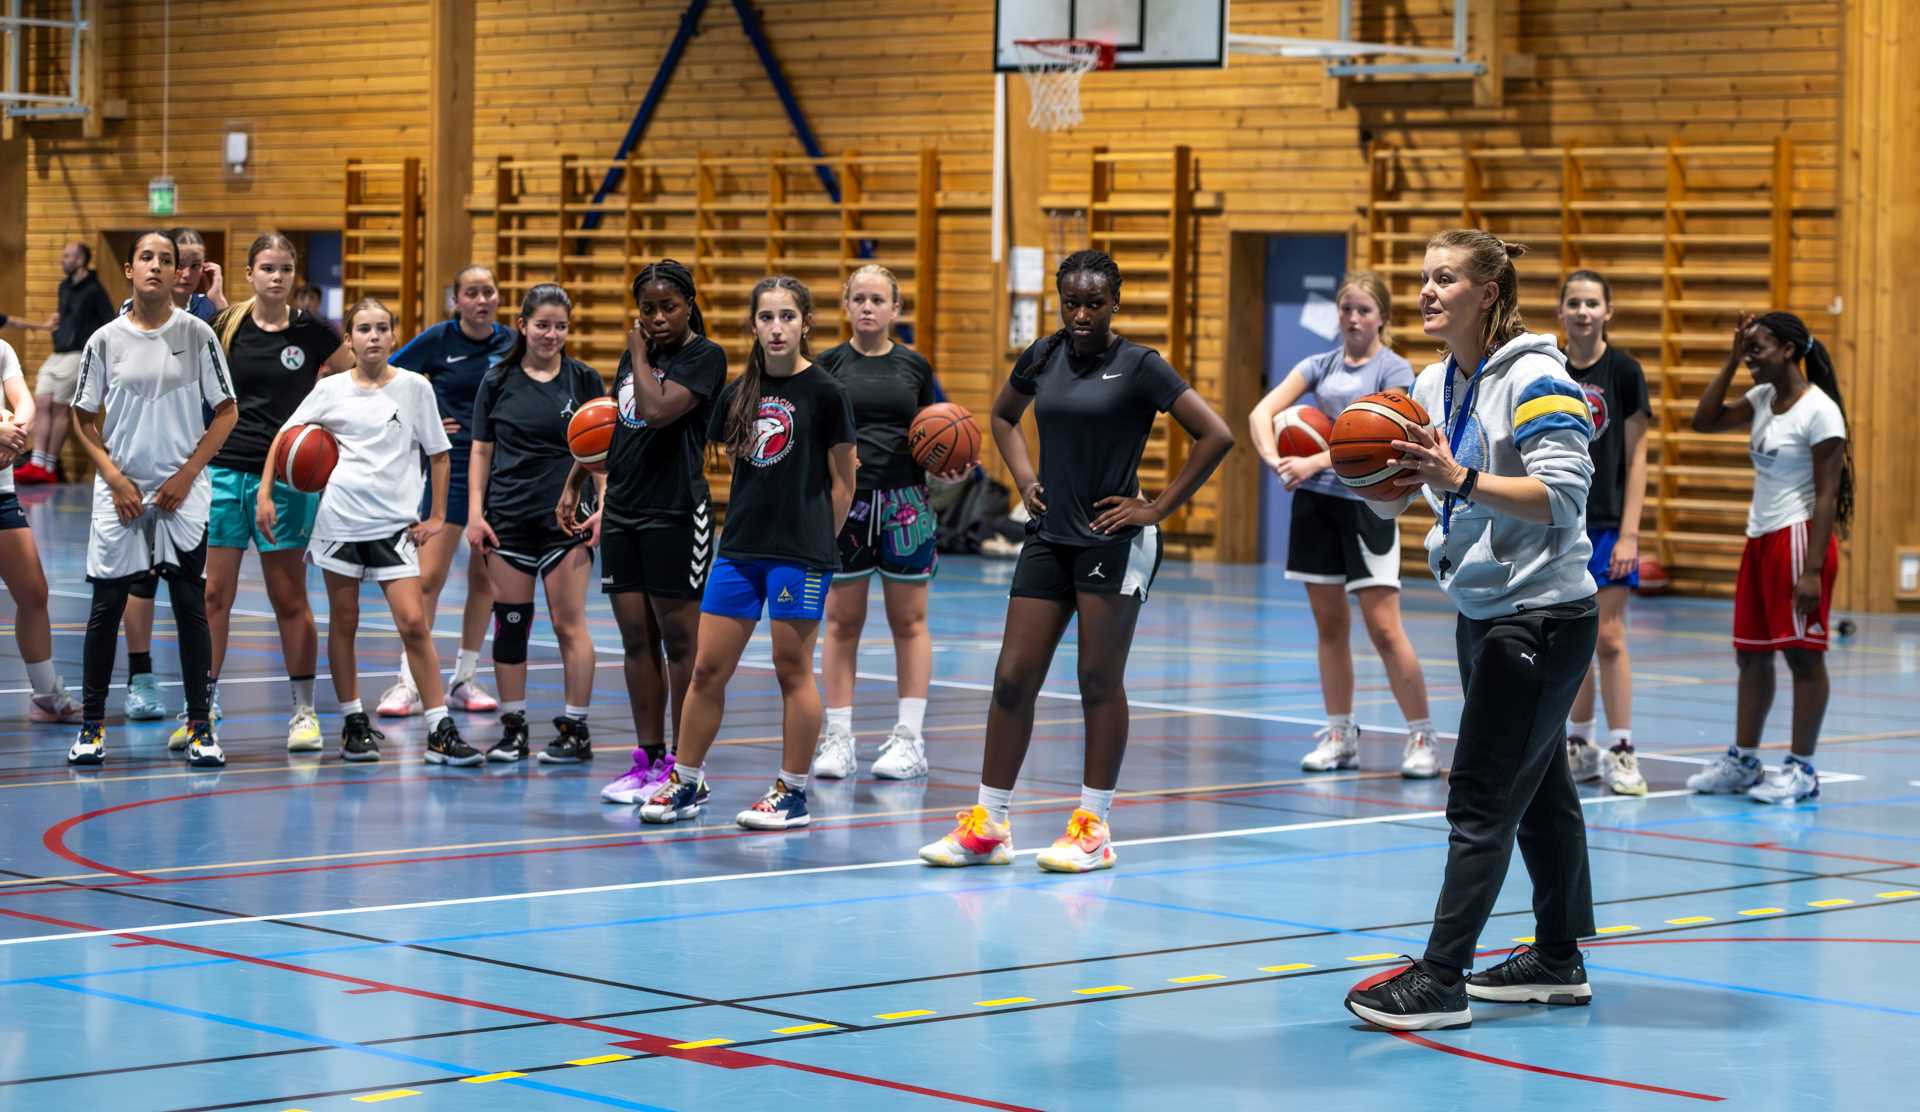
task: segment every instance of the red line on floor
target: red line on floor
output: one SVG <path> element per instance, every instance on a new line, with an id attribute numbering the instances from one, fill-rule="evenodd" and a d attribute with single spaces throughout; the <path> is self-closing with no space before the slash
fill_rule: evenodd
<path id="1" fill-rule="evenodd" d="M 1776 842 L 1745 842 L 1632 828 L 1608 827 L 1588 825 L 1589 830 L 1746 849 L 1755 849 L 1834 859 L 1901 867 L 1920 868 L 1920 862 L 1912 862 L 1781 845 Z"/>
<path id="2" fill-rule="evenodd" d="M 1394 1031 L 1388 1033 L 1403 1041 L 1434 1050 L 1472 1060 L 1518 1070 L 1563 1078 L 1709 1102 L 1720 1102 L 1727 1098 L 1697 1092 L 1572 1072 L 1505 1059 L 1441 1043 L 1412 1032 Z"/>

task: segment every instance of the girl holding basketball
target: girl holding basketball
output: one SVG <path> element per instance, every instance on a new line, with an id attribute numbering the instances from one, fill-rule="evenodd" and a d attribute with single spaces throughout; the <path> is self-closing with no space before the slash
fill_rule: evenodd
<path id="1" fill-rule="evenodd" d="M 515 330 L 497 322 L 500 294 L 491 269 L 471 264 L 456 276 L 450 298 L 455 317 L 422 331 L 391 357 L 393 365 L 424 375 L 431 383 L 450 446 L 451 476 L 447 500 L 448 526 L 425 539 L 421 551 L 421 585 L 430 630 L 437 611 L 438 600 L 464 537 L 470 503 L 469 484 L 474 403 L 481 381 L 504 360 L 516 342 Z M 450 706 L 471 712 L 488 713 L 498 709 L 498 700 L 478 685 L 475 674 L 493 600 L 490 575 L 481 554 L 469 546 L 466 596 L 462 618 L 460 648 L 446 691 Z M 405 659 L 396 683 L 381 696 L 377 710 L 382 717 L 405 717 L 422 712 L 422 690 Z M 419 514 L 425 516 L 430 508 L 423 493 Z"/>
<path id="2" fill-rule="evenodd" d="M 1568 739 L 1570 765 L 1576 782 L 1603 780 L 1612 792 L 1624 795 L 1645 795 L 1648 790 L 1632 745 L 1631 716 L 1632 678 L 1627 649 L 1625 611 L 1631 589 L 1638 586 L 1639 531 L 1646 484 L 1648 400 L 1644 371 L 1632 356 L 1606 338 L 1606 325 L 1613 313 L 1609 282 L 1595 270 L 1576 270 L 1564 282 L 1556 312 L 1566 336 L 1567 372 L 1585 393 L 1593 412 L 1595 432 L 1590 448 L 1595 474 L 1588 497 L 1586 529 L 1593 548 L 1589 569 L 1598 586 L 1597 666 L 1590 667 L 1573 704 Z M 1606 706 L 1609 745 L 1604 751 L 1596 744 L 1595 681 Z"/>
<path id="3" fill-rule="evenodd" d="M 1393 441 L 1385 466 L 1401 465 L 1389 482 L 1407 493 L 1392 503 L 1369 503 L 1381 515 L 1397 515 L 1421 490 L 1439 518 L 1426 539 L 1432 571 L 1459 611 L 1455 637 L 1465 698 L 1448 784 L 1449 847 L 1445 873 L 1425 955 L 1411 965 L 1364 981 L 1347 995 L 1347 1009 L 1370 1023 L 1397 1031 L 1470 1025 L 1470 999 L 1584 1004 L 1591 996 L 1576 940 L 1595 930 L 1584 823 L 1568 764 L 1565 717 L 1593 655 L 1598 625 L 1584 516 L 1593 465 L 1588 453 L 1592 413 L 1552 336 L 1526 333 L 1519 309 L 1515 261 L 1525 250 L 1482 231 L 1460 229 L 1433 236 L 1425 255 L 1420 300 L 1424 333 L 1445 343 L 1450 354 L 1418 375 L 1413 396 L 1425 412 L 1398 421 L 1405 438 Z M 1537 942 L 1485 972 L 1468 976 L 1478 940 L 1508 872 L 1516 835 L 1533 884 Z"/>
<path id="4" fill-rule="evenodd" d="M 80 722 L 83 708 L 71 695 L 55 669 L 46 577 L 32 530 L 15 494 L 14 459 L 31 451 L 33 422 L 37 416 L 33 394 L 26 384 L 18 357 L 11 345 L 0 340 L 0 438 L 0 575 L 15 606 L 14 636 L 33 691 L 28 710 L 31 722 Z"/>
<path id="5" fill-rule="evenodd" d="M 776 276 L 757 282 L 749 302 L 754 343 L 742 376 L 720 391 L 707 432 L 734 459 L 727 528 L 703 600 L 695 663 L 679 734 L 675 770 L 639 814 L 646 823 L 669 823 L 699 815 L 706 757 L 721 725 L 727 685 L 765 608 L 770 619 L 773 663 L 783 700 L 783 747 L 779 776 L 761 800 L 737 816 L 739 826 L 760 830 L 782 830 L 808 825 L 807 770 L 822 719 L 813 670 L 814 645 L 831 577 L 838 566 L 835 540 L 853 500 L 856 474 L 855 429 L 849 395 L 837 379 L 811 364 L 806 336 L 812 325 L 812 298 L 806 286 L 790 276 Z"/>
<path id="6" fill-rule="evenodd" d="M 370 297 L 352 306 L 345 319 L 355 363 L 348 373 L 324 377 L 302 401 L 267 450 L 268 468 L 295 425 L 316 425 L 333 435 L 338 452 L 312 525 L 307 561 L 322 569 L 329 605 L 328 662 L 342 716 L 342 759 L 352 762 L 378 761 L 380 733 L 373 730 L 359 695 L 355 641 L 363 582 L 376 582 L 386 599 L 414 676 L 420 677 L 429 733 L 424 759 L 429 763 L 475 767 L 486 759 L 462 739 L 447 713 L 421 585 L 419 547 L 443 528 L 448 482 L 448 441 L 429 381 L 387 362 L 394 341 L 392 312 Z M 255 521 L 271 544 L 278 524 L 270 471 L 263 469 Z M 430 511 L 422 520 L 415 491 L 426 485 L 420 466 L 423 452 L 431 460 Z"/>
<path id="7" fill-rule="evenodd" d="M 214 323 L 237 393 L 238 421 L 208 469 L 212 492 L 208 539 L 206 603 L 211 634 L 214 699 L 226 651 L 242 559 L 249 544 L 258 546 L 265 589 L 275 615 L 291 689 L 288 751 L 318 751 L 323 745 L 313 694 L 317 654 L 317 633 L 307 597 L 304 554 L 320 496 L 299 491 L 269 474 L 267 450 L 277 433 L 321 376 L 351 367 L 354 355 L 330 329 L 308 314 L 290 309 L 289 299 L 295 280 L 296 252 L 290 240 L 270 232 L 258 237 L 249 247 L 247 276 L 254 295 L 227 308 Z M 276 506 L 276 535 L 270 539 L 256 525 L 256 503 L 263 492 Z M 184 726 L 174 732 L 169 748 L 183 749 L 190 739 Z"/>
<path id="8" fill-rule="evenodd" d="M 859 465 L 854 503 L 839 538 L 840 567 L 828 596 L 821 663 L 825 682 L 825 729 L 811 768 L 815 776 L 834 780 L 854 775 L 857 769 L 852 707 L 859 640 L 866 621 L 870 577 L 878 571 L 895 648 L 898 698 L 897 719 L 872 768 L 875 777 L 898 780 L 924 776 L 928 768 L 922 734 L 930 681 L 932 648 L 927 625 L 928 589 L 938 563 L 935 548 L 936 516 L 927 498 L 926 475 L 908 452 L 908 432 L 916 414 L 937 399 L 932 368 L 923 356 L 891 339 L 891 326 L 901 307 L 897 281 L 887 268 L 872 263 L 855 270 L 843 287 L 843 307 L 854 337 L 822 354 L 816 363 L 843 383 L 851 397 L 858 436 Z"/>
<path id="9" fill-rule="evenodd" d="M 1123 675 L 1138 615 L 1159 566 L 1162 545 L 1157 525 L 1197 491 L 1233 446 L 1226 424 L 1158 353 L 1114 334 L 1111 322 L 1120 305 L 1122 276 L 1114 260 L 1100 251 L 1084 250 L 1065 257 L 1055 274 L 1064 327 L 1023 352 L 992 408 L 994 438 L 1035 524 L 1016 564 L 988 719 L 977 805 L 959 813 L 957 829 L 919 852 L 928 864 L 946 866 L 1011 863 L 1010 798 L 1031 737 L 1035 702 L 1068 621 L 1079 616 L 1079 682 L 1086 732 L 1083 789 L 1064 835 L 1037 858 L 1042 869 L 1072 873 L 1112 867 L 1115 860 L 1107 823 L 1130 727 Z M 1168 412 L 1194 441 L 1182 469 L 1157 499 L 1145 498 L 1136 474 L 1150 430 L 1161 412 Z M 1037 475 L 1017 424 L 1030 405 L 1036 410 L 1041 468 Z"/>
<path id="10" fill-rule="evenodd" d="M 1365 511 L 1364 500 L 1332 472 L 1330 452 L 1282 457 L 1277 447 L 1275 419 L 1311 392 L 1319 410 L 1332 419 L 1359 397 L 1387 390 L 1411 391 L 1412 367 L 1384 343 L 1392 303 L 1385 283 L 1371 271 L 1347 275 L 1336 295 L 1344 344 L 1338 349 L 1301 360 L 1249 415 L 1250 430 L 1258 456 L 1293 494 L 1285 576 L 1304 584 L 1315 622 L 1321 687 L 1329 724 L 1316 734 L 1319 744 L 1301 762 L 1306 771 L 1324 771 L 1357 767 L 1359 728 L 1353 717 L 1354 678 L 1348 600 L 1355 599 L 1408 726 L 1400 773 L 1407 778 L 1430 778 L 1438 774 L 1424 678 L 1419 660 L 1403 628 L 1399 606 L 1400 540 L 1397 524 Z"/>
<path id="11" fill-rule="evenodd" d="M 517 762 L 529 754 L 529 732 L 526 719 L 526 662 L 534 609 L 532 601 L 536 577 L 543 584 L 563 666 L 565 713 L 553 720 L 557 734 L 538 755 L 544 763 L 575 763 L 593 759 L 587 722 L 593 682 L 594 648 L 586 626 L 585 597 L 593 560 L 588 531 L 564 531 L 551 512 L 574 464 L 567 440 L 568 424 L 578 408 L 605 393 L 598 371 L 565 354 L 572 303 L 560 285 L 539 284 L 526 293 L 516 324 L 520 338 L 506 360 L 483 379 L 474 402 L 467 538 L 475 551 L 483 553 L 493 586 L 495 672 L 501 698 L 502 737 L 486 754 L 492 761 Z"/>
<path id="12" fill-rule="evenodd" d="M 1838 559 L 1838 536 L 1849 524 L 1853 507 L 1853 472 L 1847 426 L 1837 375 L 1826 350 L 1797 316 L 1782 311 L 1740 317 L 1725 365 L 1698 402 L 1691 426 L 1700 433 L 1750 429 L 1750 452 L 1756 472 L 1745 546 L 1737 575 L 1733 640 L 1739 668 L 1736 741 L 1717 762 L 1688 779 L 1688 787 L 1703 793 L 1744 792 L 1758 801 L 1785 804 L 1818 797 L 1820 784 L 1812 762 L 1830 692 L 1825 656 L 1829 640 L 1829 612 Z M 1766 776 L 1756 754 L 1775 691 L 1775 652 L 1784 655 L 1793 678 L 1791 752 L 1775 775 Z M 1743 360 L 1756 384 L 1736 401 L 1726 401 L 1734 373 Z"/>
<path id="13" fill-rule="evenodd" d="M 609 598 L 622 639 L 625 681 L 637 739 L 631 768 L 601 789 L 603 801 L 626 804 L 646 803 L 662 788 L 674 766 L 666 726 L 679 738 L 700 620 L 700 596 L 713 560 L 713 528 L 705 466 L 706 438 L 714 401 L 727 380 L 725 351 L 707 337 L 691 270 L 673 259 L 662 259 L 640 270 L 632 287 L 638 315 L 613 383 L 618 413 L 606 457 L 597 513 L 580 518 L 581 489 L 591 472 L 576 463 L 561 494 L 556 516 L 564 529 L 596 529 L 602 551 L 601 589 Z"/>

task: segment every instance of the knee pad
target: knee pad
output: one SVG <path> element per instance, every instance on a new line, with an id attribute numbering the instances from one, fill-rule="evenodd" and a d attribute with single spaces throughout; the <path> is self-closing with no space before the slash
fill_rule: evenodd
<path id="1" fill-rule="evenodd" d="M 150 573 L 132 580 L 128 592 L 130 596 L 151 601 L 155 599 L 160 578 L 157 573 Z"/>
<path id="2" fill-rule="evenodd" d="M 493 606 L 495 620 L 493 642 L 493 660 L 501 664 L 524 664 L 527 660 L 534 606 L 532 602 L 513 604 L 495 602 Z"/>

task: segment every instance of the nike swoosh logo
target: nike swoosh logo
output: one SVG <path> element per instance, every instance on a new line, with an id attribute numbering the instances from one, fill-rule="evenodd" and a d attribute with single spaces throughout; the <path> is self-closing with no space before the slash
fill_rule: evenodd
<path id="1" fill-rule="evenodd" d="M 1101 377 L 1104 381 L 1121 377 L 1121 373 L 1116 372 L 1111 374 L 1103 373 Z"/>
<path id="2" fill-rule="evenodd" d="M 448 356 L 445 358 L 445 362 L 450 365 L 462 361 L 470 357 L 464 355 L 462 356 Z"/>

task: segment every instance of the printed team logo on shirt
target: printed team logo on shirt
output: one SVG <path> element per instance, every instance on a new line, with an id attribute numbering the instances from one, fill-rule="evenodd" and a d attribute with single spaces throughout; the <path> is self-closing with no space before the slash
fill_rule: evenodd
<path id="1" fill-rule="evenodd" d="M 279 353 L 279 360 L 283 367 L 290 371 L 298 371 L 303 368 L 306 361 L 306 354 L 304 349 L 290 344 Z"/>
<path id="2" fill-rule="evenodd" d="M 755 466 L 764 468 L 776 464 L 790 453 L 796 441 L 795 431 L 794 408 L 790 401 L 778 397 L 762 397 L 754 423 L 752 439 L 747 459 Z"/>
<path id="3" fill-rule="evenodd" d="M 1606 430 L 1609 420 L 1608 402 L 1604 390 L 1597 385 L 1590 383 L 1579 383 L 1592 412 L 1592 419 L 1595 439 Z"/>
<path id="4" fill-rule="evenodd" d="M 1456 461 L 1464 466 L 1484 471 L 1490 468 L 1490 453 L 1485 432 L 1476 415 L 1469 414 L 1458 450 L 1454 452 Z"/>
<path id="5" fill-rule="evenodd" d="M 576 406 L 575 399 L 569 396 L 560 411 L 559 416 L 570 421 L 576 410 Z"/>

